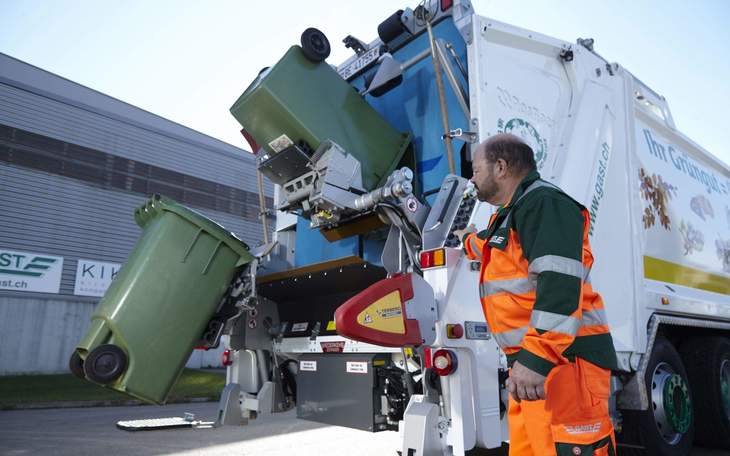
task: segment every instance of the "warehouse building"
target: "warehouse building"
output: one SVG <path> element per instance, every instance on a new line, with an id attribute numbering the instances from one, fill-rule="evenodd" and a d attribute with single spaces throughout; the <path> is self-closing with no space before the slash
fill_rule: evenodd
<path id="1" fill-rule="evenodd" d="M 0 374 L 66 371 L 70 354 L 88 326 L 94 308 L 142 232 L 133 220 L 132 212 L 154 194 L 162 194 L 208 216 L 253 246 L 260 244 L 262 236 L 253 156 L 245 151 L 18 60 L 0 53 Z M 218 363 L 218 353 L 195 353 L 188 365 L 194 367 Z M 272 188 L 266 187 L 267 207 L 271 207 Z"/>

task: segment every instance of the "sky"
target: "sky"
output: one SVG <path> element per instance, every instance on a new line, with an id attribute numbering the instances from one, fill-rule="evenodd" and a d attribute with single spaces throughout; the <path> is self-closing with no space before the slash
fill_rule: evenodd
<path id="1" fill-rule="evenodd" d="M 415 7 L 418 2 L 406 0 L 337 1 L 327 0 L 288 1 L 200 0 L 0 0 L 0 52 L 4 53 L 234 145 L 247 148 L 228 109 L 262 68 L 275 63 L 307 27 L 315 26 L 327 34 L 334 50 L 327 61 L 338 65 L 352 54 L 340 41 L 349 33 L 368 43 L 377 36 L 377 25 L 400 7 Z M 610 62 L 617 62 L 667 99 L 678 129 L 726 163 L 730 163 L 730 26 L 730 0 L 472 0 L 478 14 L 573 43 L 578 37 L 595 39 L 595 50 Z"/>

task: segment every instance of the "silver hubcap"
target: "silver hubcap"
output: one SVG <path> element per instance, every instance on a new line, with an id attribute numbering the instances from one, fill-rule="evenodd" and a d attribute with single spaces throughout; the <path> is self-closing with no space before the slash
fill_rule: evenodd
<path id="1" fill-rule="evenodd" d="M 676 431 L 670 422 L 665 405 L 664 396 L 665 386 L 672 376 L 676 374 L 675 370 L 668 364 L 663 362 L 658 364 L 654 370 L 652 377 L 651 390 L 651 397 L 654 419 L 659 433 L 665 442 L 671 445 L 676 445 L 682 437 L 682 434 Z"/>

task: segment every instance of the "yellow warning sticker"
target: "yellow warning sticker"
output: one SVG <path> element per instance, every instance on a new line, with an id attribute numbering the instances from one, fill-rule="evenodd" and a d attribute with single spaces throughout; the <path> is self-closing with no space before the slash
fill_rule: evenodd
<path id="1" fill-rule="evenodd" d="M 390 333 L 401 334 L 405 334 L 405 328 L 403 314 L 401 304 L 400 292 L 396 290 L 379 299 L 362 311 L 357 317 L 357 321 L 360 325 L 380 331 Z"/>
<path id="2" fill-rule="evenodd" d="M 413 357 L 413 349 L 409 347 L 405 347 L 404 350 L 405 353 L 407 357 Z"/>
<path id="3" fill-rule="evenodd" d="M 336 329 L 336 325 L 334 320 L 332 320 L 328 322 L 326 329 L 328 331 L 332 331 Z"/>

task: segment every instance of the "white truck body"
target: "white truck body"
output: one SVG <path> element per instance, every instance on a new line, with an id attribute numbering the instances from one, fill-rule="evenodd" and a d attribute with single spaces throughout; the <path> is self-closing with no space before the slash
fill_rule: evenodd
<path id="1" fill-rule="evenodd" d="M 730 320 L 729 271 L 726 240 L 730 237 L 727 196 L 730 191 L 730 171 L 726 165 L 676 130 L 666 101 L 621 66 L 608 62 L 584 47 L 559 41 L 475 15 L 471 26 L 476 38 L 469 48 L 470 86 L 472 117 L 478 120 L 480 139 L 504 130 L 521 135 L 536 151 L 541 177 L 554 183 L 588 208 L 592 221 L 591 241 L 596 259 L 591 276 L 595 287 L 603 295 L 617 352 L 623 353 L 624 368 L 630 369 L 630 353 L 645 353 L 647 320 L 656 312 L 715 319 Z M 642 189 L 642 168 L 663 195 L 662 208 L 655 207 Z M 574 52 L 574 59 L 569 65 L 554 57 L 567 48 Z M 670 298 L 667 304 L 661 304 L 661 297 Z M 515 130 L 504 126 L 517 123 Z"/>

